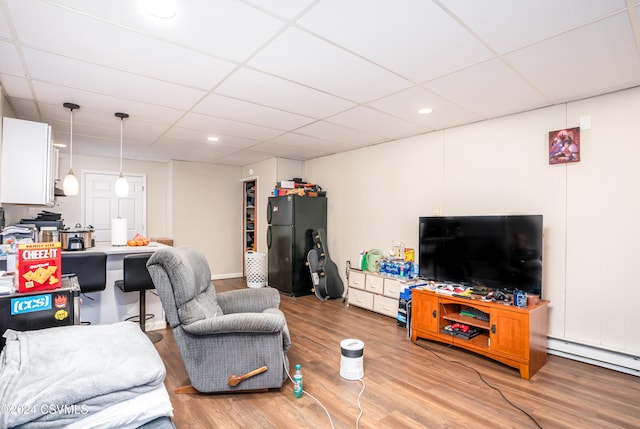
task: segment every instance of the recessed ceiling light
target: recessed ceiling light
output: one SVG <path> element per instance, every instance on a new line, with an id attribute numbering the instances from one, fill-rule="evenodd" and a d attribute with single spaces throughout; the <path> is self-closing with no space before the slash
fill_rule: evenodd
<path id="1" fill-rule="evenodd" d="M 219 138 L 218 137 L 210 136 L 212 137 L 208 137 L 207 140 L 211 142 L 215 142 L 219 141 Z"/>
<path id="2" fill-rule="evenodd" d="M 429 114 L 433 112 L 433 109 L 425 107 L 423 108 L 418 109 L 418 113 L 423 115 L 425 114 Z"/>
<path id="3" fill-rule="evenodd" d="M 156 18 L 165 19 L 173 18 L 177 12 L 177 5 L 175 0 L 141 0 L 141 4 L 143 11 L 152 16 Z"/>

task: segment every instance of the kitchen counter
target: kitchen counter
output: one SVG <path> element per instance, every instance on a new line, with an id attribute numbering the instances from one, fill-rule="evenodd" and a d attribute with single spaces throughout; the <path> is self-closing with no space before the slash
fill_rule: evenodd
<path id="1" fill-rule="evenodd" d="M 138 253 L 152 253 L 162 248 L 171 247 L 160 243 L 152 242 L 145 246 L 112 246 L 107 243 L 97 243 L 95 247 L 83 250 L 63 251 L 63 253 L 88 253 L 103 252 L 107 254 L 106 281 L 106 289 L 100 292 L 89 293 L 81 295 L 80 317 L 82 322 L 88 322 L 92 324 L 110 324 L 125 320 L 138 314 L 139 310 L 139 292 L 124 292 L 115 285 L 115 281 L 123 279 L 123 260 L 126 255 Z M 147 290 L 146 295 L 146 312 L 155 316 L 146 322 L 146 330 L 162 329 L 166 327 L 165 316 L 160 300 L 154 290 Z"/>
<path id="2" fill-rule="evenodd" d="M 81 294 L 80 317 L 82 322 L 88 322 L 92 324 L 110 324 L 125 320 L 138 314 L 139 308 L 139 292 L 124 292 L 115 285 L 115 281 L 123 279 L 123 260 L 126 255 L 138 253 L 151 253 L 171 246 L 151 241 L 148 246 L 113 246 L 108 243 L 97 243 L 95 247 L 82 250 L 63 250 L 63 253 L 71 253 L 86 254 L 98 252 L 103 252 L 107 254 L 106 271 L 106 287 L 104 291 Z M 154 314 L 153 318 L 147 321 L 146 329 L 150 330 L 166 328 L 164 312 L 159 298 L 153 290 L 148 290 L 146 300 L 147 314 Z M 6 266 L 6 255 L 0 258 L 0 264 Z"/>
<path id="3" fill-rule="evenodd" d="M 108 255 L 121 254 L 144 253 L 153 252 L 161 248 L 169 247 L 170 246 L 155 242 L 151 242 L 146 246 L 114 246 L 104 243 L 97 243 L 95 247 L 89 248 L 82 250 L 63 250 L 63 252 L 103 252 Z"/>

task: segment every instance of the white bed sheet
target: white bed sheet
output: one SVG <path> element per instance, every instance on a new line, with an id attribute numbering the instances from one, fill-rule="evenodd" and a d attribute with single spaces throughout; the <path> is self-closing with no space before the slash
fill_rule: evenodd
<path id="1" fill-rule="evenodd" d="M 154 389 L 131 399 L 123 401 L 108 407 L 98 412 L 81 419 L 65 427 L 67 429 L 105 429 L 109 428 L 128 429 L 134 429 L 159 417 L 166 416 L 173 417 L 173 408 L 167 391 L 164 384 L 160 384 Z"/>

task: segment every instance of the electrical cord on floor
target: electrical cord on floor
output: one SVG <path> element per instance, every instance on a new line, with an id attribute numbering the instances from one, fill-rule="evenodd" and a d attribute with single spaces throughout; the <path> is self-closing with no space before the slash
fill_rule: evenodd
<path id="1" fill-rule="evenodd" d="M 363 414 L 363 409 L 360 401 L 361 397 L 364 392 L 366 387 L 363 378 L 357 379 L 361 382 L 363 387 L 358 396 L 357 401 L 360 412 L 356 420 L 355 427 L 357 429 L 359 428 L 359 423 L 360 419 Z"/>
<path id="2" fill-rule="evenodd" d="M 361 398 L 365 390 L 366 386 L 364 381 L 362 378 L 356 379 L 362 383 L 362 389 L 359 394 L 357 398 L 357 402 L 359 410 L 360 411 L 355 423 L 355 428 L 358 429 L 359 427 L 359 421 L 363 414 L 363 409 L 361 405 Z M 332 429 L 334 429 L 334 425 L 330 414 L 326 407 L 316 398 L 307 391 L 303 389 L 303 393 L 307 395 L 318 403 L 327 415 Z M 284 351 L 283 353 L 283 366 L 289 380 L 293 383 L 294 382 L 287 368 L 284 364 L 286 361 L 284 357 Z"/>
<path id="3" fill-rule="evenodd" d="M 334 425 L 330 414 L 326 407 L 316 398 L 308 392 L 307 391 L 303 389 L 303 393 L 307 395 L 318 403 L 325 412 L 327 415 L 332 429 L 334 429 Z M 291 382 L 294 383 L 292 378 L 288 370 L 284 364 L 285 360 L 284 359 L 284 352 L 283 355 L 283 366 L 288 377 Z"/>
<path id="4" fill-rule="evenodd" d="M 422 344 L 420 344 L 416 341 L 411 341 L 416 345 L 427 351 L 431 352 L 433 355 L 442 360 L 449 363 L 455 363 L 467 368 L 475 372 L 483 383 L 492 389 L 496 390 L 509 405 L 518 410 L 527 416 L 538 428 L 543 429 L 542 427 L 533 416 L 512 402 L 508 399 L 506 397 L 499 388 L 496 387 L 487 382 L 479 371 L 472 367 L 459 361 L 446 359 L 440 356 L 439 354 L 427 347 Z M 450 348 L 451 344 L 446 347 Z"/>

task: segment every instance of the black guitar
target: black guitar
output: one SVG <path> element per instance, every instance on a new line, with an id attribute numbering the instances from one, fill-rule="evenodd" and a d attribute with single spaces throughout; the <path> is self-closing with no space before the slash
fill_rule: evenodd
<path id="1" fill-rule="evenodd" d="M 337 265 L 330 259 L 328 249 L 326 245 L 326 234 L 323 228 L 312 231 L 314 247 L 307 253 L 307 265 L 309 266 L 314 292 L 319 299 L 324 300 L 342 297 L 344 293 L 344 285 L 338 273 Z"/>

